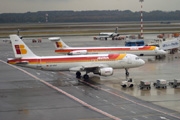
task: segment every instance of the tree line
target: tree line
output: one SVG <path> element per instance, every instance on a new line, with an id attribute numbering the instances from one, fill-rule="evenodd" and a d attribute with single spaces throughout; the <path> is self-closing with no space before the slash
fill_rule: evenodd
<path id="1" fill-rule="evenodd" d="M 46 16 L 48 13 L 48 22 L 52 23 L 67 22 L 111 22 L 130 21 L 140 21 L 140 11 L 138 12 L 133 12 L 129 10 L 122 11 L 116 10 L 104 10 L 102 11 L 40 11 L 36 12 L 18 13 L 4 13 L 0 14 L 0 23 L 45 23 L 46 21 Z M 143 12 L 143 15 L 144 21 L 163 21 L 180 20 L 180 11 L 178 10 L 176 11 L 165 12 L 163 11 L 159 11 Z"/>

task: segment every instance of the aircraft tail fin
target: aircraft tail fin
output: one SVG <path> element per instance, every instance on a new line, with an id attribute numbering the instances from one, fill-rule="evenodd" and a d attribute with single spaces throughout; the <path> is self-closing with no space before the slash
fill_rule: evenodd
<path id="1" fill-rule="evenodd" d="M 15 55 L 15 58 L 19 58 L 28 57 L 26 58 L 32 57 L 36 57 L 36 56 L 26 45 L 20 38 L 19 36 L 15 35 L 10 35 L 10 39 L 12 43 L 12 47 Z"/>
<path id="2" fill-rule="evenodd" d="M 56 50 L 57 49 L 69 48 L 69 46 L 62 41 L 60 37 L 52 37 L 48 39 L 53 42 L 55 46 Z"/>

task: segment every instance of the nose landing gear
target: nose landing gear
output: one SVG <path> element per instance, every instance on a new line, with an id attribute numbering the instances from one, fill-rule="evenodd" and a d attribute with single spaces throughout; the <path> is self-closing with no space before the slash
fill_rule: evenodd
<path id="1" fill-rule="evenodd" d="M 126 74 L 125 72 L 127 78 L 128 76 L 129 78 L 129 73 L 127 68 L 125 68 Z"/>

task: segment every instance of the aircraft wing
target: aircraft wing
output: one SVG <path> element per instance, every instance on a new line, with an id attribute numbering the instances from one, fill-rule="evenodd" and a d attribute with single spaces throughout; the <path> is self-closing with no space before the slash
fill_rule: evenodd
<path id="1" fill-rule="evenodd" d="M 72 71 L 93 71 L 98 68 L 107 67 L 109 66 L 105 64 L 91 64 L 89 65 L 85 65 L 81 66 L 73 67 L 68 70 Z"/>

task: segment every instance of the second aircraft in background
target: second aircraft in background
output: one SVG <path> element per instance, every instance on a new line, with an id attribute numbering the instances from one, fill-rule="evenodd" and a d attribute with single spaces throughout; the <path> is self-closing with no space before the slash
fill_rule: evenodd
<path id="1" fill-rule="evenodd" d="M 60 53 L 72 55 L 80 55 L 89 54 L 93 54 L 102 53 L 100 54 L 109 53 L 113 54 L 115 53 L 120 54 L 118 53 L 123 53 L 134 54 L 140 56 L 157 56 L 164 55 L 167 53 L 163 50 L 159 49 L 159 47 L 153 46 L 142 46 L 126 47 L 122 46 L 114 47 L 70 47 L 63 42 L 60 37 L 53 37 L 48 39 L 53 42 L 54 42 L 55 48 L 56 48 L 55 52 L 58 53 Z"/>

